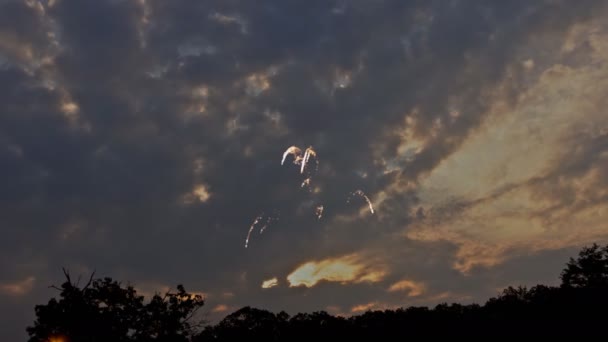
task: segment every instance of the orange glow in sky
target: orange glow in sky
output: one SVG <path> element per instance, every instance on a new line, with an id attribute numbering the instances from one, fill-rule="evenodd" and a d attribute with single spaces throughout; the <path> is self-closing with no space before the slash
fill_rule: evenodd
<path id="1" fill-rule="evenodd" d="M 63 335 L 54 335 L 50 337 L 49 336 L 48 342 L 67 342 L 69 341 L 67 337 Z"/>
<path id="2" fill-rule="evenodd" d="M 287 279 L 291 287 L 301 286 L 312 287 L 322 280 L 333 282 L 347 283 L 374 282 L 380 281 L 385 275 L 384 270 L 370 270 L 368 266 L 360 261 L 356 255 L 349 255 L 337 258 L 331 258 L 319 261 L 313 261 L 307 262 L 301 265 L 290 274 L 288 275 Z"/>

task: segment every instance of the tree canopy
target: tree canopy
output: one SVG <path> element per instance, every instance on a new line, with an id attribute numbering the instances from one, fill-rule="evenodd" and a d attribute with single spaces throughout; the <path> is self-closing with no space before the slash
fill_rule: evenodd
<path id="1" fill-rule="evenodd" d="M 561 275 L 562 286 L 568 287 L 589 288 L 604 288 L 608 287 L 608 245 L 602 247 L 596 244 L 589 247 L 585 247 L 580 251 L 577 259 L 571 258 L 567 264 Z"/>
<path id="2" fill-rule="evenodd" d="M 197 323 L 192 321 L 193 316 L 204 303 L 202 296 L 189 294 L 182 285 L 177 285 L 177 292 L 168 292 L 163 295 L 155 294 L 149 302 L 144 302 L 144 297 L 138 294 L 133 286 L 124 286 L 110 278 L 94 279 L 92 274 L 87 284 L 82 287 L 72 281 L 68 272 L 64 270 L 66 280 L 60 287 L 56 287 L 60 292 L 60 300 L 53 298 L 45 305 L 35 306 L 36 319 L 33 326 L 26 328 L 32 342 L 39 342 L 52 340 L 76 342 L 81 341 L 186 341 L 194 334 Z"/>

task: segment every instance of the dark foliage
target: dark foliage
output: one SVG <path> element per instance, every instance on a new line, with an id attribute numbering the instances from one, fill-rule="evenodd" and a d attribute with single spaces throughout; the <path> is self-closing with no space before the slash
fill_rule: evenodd
<path id="1" fill-rule="evenodd" d="M 70 342 L 89 341 L 188 341 L 197 325 L 190 323 L 191 319 L 198 309 L 204 305 L 202 296 L 188 294 L 182 285 L 178 285 L 175 293 L 168 292 L 163 296 L 155 294 L 148 303 L 144 303 L 144 297 L 139 295 L 132 286 L 123 286 L 110 278 L 93 279 L 93 274 L 87 284 L 81 288 L 72 282 L 68 273 L 64 270 L 67 280 L 60 286 L 60 301 L 53 298 L 45 305 L 36 305 L 35 310 L 37 319 L 32 327 L 28 327 L 27 331 L 30 336 L 30 342 L 38 342 L 53 340 Z"/>
<path id="2" fill-rule="evenodd" d="M 592 246 L 583 248 L 579 255 L 578 259 L 570 258 L 565 270 L 561 273 L 562 286 L 566 287 L 589 288 L 604 288 L 608 287 L 608 245 L 601 247 L 594 243 Z"/>

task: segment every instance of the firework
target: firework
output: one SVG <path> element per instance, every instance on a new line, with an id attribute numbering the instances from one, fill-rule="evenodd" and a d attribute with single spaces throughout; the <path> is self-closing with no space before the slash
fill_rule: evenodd
<path id="1" fill-rule="evenodd" d="M 281 165 L 283 165 L 288 155 L 293 155 L 294 159 L 294 164 L 300 164 L 300 163 L 302 159 L 301 155 L 302 153 L 301 149 L 296 146 L 291 146 L 283 153 L 282 162 L 281 160 Z"/>
<path id="2" fill-rule="evenodd" d="M 356 190 L 350 194 L 347 200 L 347 203 L 350 203 L 351 198 L 356 195 L 361 197 L 364 198 L 367 203 L 371 213 L 373 214 L 375 213 L 372 202 L 371 201 L 365 194 L 362 190 Z"/>
<path id="3" fill-rule="evenodd" d="M 320 219 L 321 219 L 323 214 L 324 206 L 322 205 L 318 205 L 315 210 L 315 214 L 319 220 Z"/>
<path id="4" fill-rule="evenodd" d="M 261 215 L 257 216 L 251 225 L 248 232 L 245 243 L 245 249 L 246 247 L 247 249 L 251 234 L 255 227 L 260 221 L 263 217 L 263 212 Z"/>
<path id="5" fill-rule="evenodd" d="M 260 234 L 261 234 L 267 229 L 270 224 L 279 220 L 279 213 L 275 213 L 276 216 L 268 216 L 264 224 L 261 228 L 260 230 Z"/>
<path id="6" fill-rule="evenodd" d="M 312 146 L 311 146 L 306 149 L 303 157 L 302 157 L 300 174 L 303 174 L 306 167 L 309 162 L 311 155 L 314 159 L 316 164 L 316 170 L 318 170 L 318 162 L 317 155 Z"/>
<path id="7" fill-rule="evenodd" d="M 261 229 L 260 227 L 259 233 L 261 234 L 274 222 L 278 221 L 279 217 L 279 213 L 275 210 L 274 215 L 270 215 L 266 216 L 263 212 L 255 218 L 248 231 L 245 243 L 245 248 L 247 248 L 251 237 L 251 234 L 256 227 L 262 224 Z"/>
<path id="8" fill-rule="evenodd" d="M 305 188 L 305 187 L 309 189 L 310 192 L 310 187 L 311 177 L 309 177 L 305 179 L 301 184 L 301 188 Z"/>
<path id="9" fill-rule="evenodd" d="M 311 145 L 303 152 L 298 146 L 291 146 L 284 151 L 280 165 L 284 165 L 288 155 L 293 155 L 293 164 L 300 166 L 300 174 L 305 177 L 301 183 L 300 188 L 306 188 L 311 193 L 311 187 L 312 177 L 318 172 L 319 162 L 316 152 Z M 255 218 L 249 229 L 245 242 L 245 248 L 247 248 L 253 231 L 258 226 L 260 235 L 271 225 L 279 219 L 279 212 L 275 209 L 273 215 L 265 215 L 263 212 Z M 371 214 L 375 213 L 373 205 L 368 196 L 361 190 L 355 190 L 348 195 L 347 202 L 349 204 L 353 196 L 358 196 L 364 199 L 368 205 Z M 324 206 L 320 204 L 315 207 L 314 215 L 320 220 L 323 216 Z M 311 157 L 315 164 L 314 172 L 310 167 Z"/>

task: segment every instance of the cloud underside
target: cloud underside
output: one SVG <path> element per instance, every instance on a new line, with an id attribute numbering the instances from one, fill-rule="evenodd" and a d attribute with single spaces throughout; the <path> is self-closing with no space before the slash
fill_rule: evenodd
<path id="1" fill-rule="evenodd" d="M 559 274 L 561 252 L 592 242 L 606 242 L 608 235 L 608 130 L 605 95 L 608 90 L 608 31 L 605 4 L 597 0 L 578 4 L 563 1 L 430 3 L 349 1 L 267 2 L 262 5 L 245 1 L 6 1 L 0 1 L 0 166 L 0 213 L 3 235 L 0 241 L 0 303 L 23 299 L 32 302 L 53 295 L 46 286 L 61 281 L 61 265 L 85 276 L 94 270 L 133 283 L 151 293 L 183 282 L 189 290 L 206 293 L 211 315 L 220 315 L 243 304 L 296 311 L 324 308 L 338 314 L 440 301 L 481 299 L 513 281 L 530 282 L 545 280 L 544 269 L 533 260 L 551 263 L 552 278 Z M 305 188 L 299 166 L 281 162 L 282 153 L 290 146 L 313 147 L 320 166 Z M 248 229 L 257 216 L 274 218 L 265 230 L 253 232 L 249 248 L 242 248 Z M 346 199 L 360 188 L 375 206 L 373 215 L 362 198 Z M 314 214 L 322 206 L 322 219 Z"/>
<path id="2" fill-rule="evenodd" d="M 347 255 L 339 258 L 316 261 L 311 261 L 299 266 L 286 277 L 290 287 L 303 286 L 308 287 L 312 287 L 321 281 L 336 282 L 343 284 L 367 282 L 378 282 L 384 277 L 385 273 L 380 267 L 374 267 L 370 269 L 369 265 L 362 261 L 360 256 L 354 255 Z"/>

